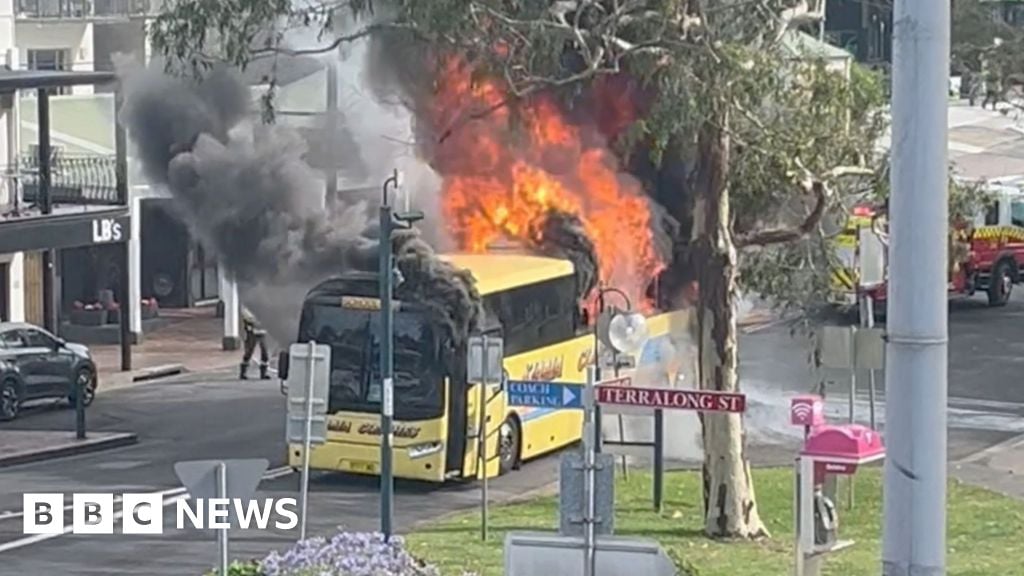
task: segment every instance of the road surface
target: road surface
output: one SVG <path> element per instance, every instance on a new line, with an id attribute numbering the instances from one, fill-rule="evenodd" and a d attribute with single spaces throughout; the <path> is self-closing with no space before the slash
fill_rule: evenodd
<path id="1" fill-rule="evenodd" d="M 272 470 L 284 464 L 284 401 L 274 381 L 234 381 L 232 373 L 191 375 L 103 393 L 88 413 L 91 429 L 136 431 L 140 444 L 112 451 L 0 469 L 0 572 L 5 574 L 86 575 L 148 574 L 154 576 L 200 574 L 215 564 L 215 545 L 212 534 L 189 530 L 153 536 L 99 536 L 65 535 L 27 544 L 21 532 L 21 495 L 25 492 L 150 492 L 176 489 L 179 485 L 172 468 L 176 461 L 221 458 L 269 458 Z M 1018 384 L 1024 349 L 1024 301 L 1016 299 L 1005 309 L 987 309 L 981 301 L 956 303 L 951 310 L 950 379 L 950 458 L 956 459 L 1024 432 L 1024 388 Z M 788 397 L 811 390 L 821 378 L 808 367 L 809 340 L 794 339 L 784 327 L 774 327 L 741 337 L 742 382 L 748 395 L 747 434 L 753 443 L 773 446 L 774 451 L 753 451 L 785 458 L 800 434 L 788 426 Z M 310 533 L 327 535 L 340 526 L 351 530 L 373 530 L 379 526 L 376 479 L 327 474 L 314 476 L 310 506 Z M 399 483 L 395 523 L 400 531 L 447 512 L 477 506 L 479 493 L 475 485 L 433 486 Z M 556 479 L 557 458 L 549 458 L 528 464 L 524 470 L 491 482 L 491 495 L 498 499 L 547 486 Z M 245 531 L 232 533 L 232 557 L 241 558 L 261 556 L 270 550 L 285 548 L 298 533 Z M 5 427 L 27 429 L 73 429 L 73 412 L 62 408 L 39 408 Z M 669 418 L 673 455 L 683 460 L 696 456 L 695 418 L 680 415 Z M 297 495 L 298 475 L 280 470 L 274 478 L 262 482 L 260 497 L 289 497 Z M 846 417 L 846 384 L 838 373 L 828 391 L 828 409 L 833 418 Z M 867 403 L 863 389 L 856 402 L 858 420 L 867 421 Z M 880 423 L 884 414 L 883 377 L 878 376 Z M 165 514 L 168 527 L 174 513 Z"/>

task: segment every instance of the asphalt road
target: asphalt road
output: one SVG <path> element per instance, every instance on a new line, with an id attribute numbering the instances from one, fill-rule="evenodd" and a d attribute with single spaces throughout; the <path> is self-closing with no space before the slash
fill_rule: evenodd
<path id="1" fill-rule="evenodd" d="M 97 536 L 67 535 L 13 549 L 3 547 L 22 538 L 20 511 L 23 492 L 156 492 L 180 487 L 172 466 L 177 461 L 222 458 L 269 458 L 272 470 L 284 465 L 284 398 L 279 394 L 276 381 L 238 381 L 225 374 L 178 378 L 101 394 L 88 414 L 91 430 L 135 430 L 139 436 L 138 445 L 105 452 L 0 469 L 0 574 L 79 575 L 137 574 L 158 575 L 200 574 L 215 564 L 216 550 L 212 533 L 169 530 L 154 536 Z M 339 527 L 370 532 L 378 528 L 378 483 L 376 479 L 330 474 L 314 474 L 311 484 L 309 533 L 330 534 Z M 396 501 L 396 528 L 401 530 L 450 511 L 475 506 L 480 500 L 476 485 L 434 486 L 399 482 Z M 490 495 L 497 499 L 527 492 L 548 484 L 555 474 L 555 459 L 532 462 L 519 473 L 490 482 Z M 298 537 L 298 531 L 266 532 L 232 531 L 232 557 L 263 556 L 268 550 L 283 548 Z M 73 412 L 61 407 L 37 407 L 7 427 L 25 429 L 73 429 Z M 262 482 L 257 498 L 297 497 L 299 475 L 286 471 L 283 476 Z M 165 526 L 172 526 L 174 505 L 165 509 Z"/>
<path id="2" fill-rule="evenodd" d="M 172 465 L 181 460 L 268 457 L 272 470 L 284 464 L 284 402 L 275 382 L 237 381 L 225 373 L 186 376 L 101 394 L 88 414 L 92 430 L 131 430 L 139 433 L 139 445 L 95 454 L 0 469 L 0 574 L 79 575 L 197 575 L 214 565 L 216 546 L 211 533 L 169 530 L 154 536 L 98 536 L 66 535 L 22 546 L 12 544 L 21 540 L 21 495 L 25 492 L 155 492 L 179 487 Z M 951 310 L 950 381 L 950 458 L 956 459 L 1024 432 L 1024 389 L 1017 375 L 1022 362 L 1024 299 L 1016 299 L 1005 309 L 987 309 L 981 301 L 955 303 Z M 837 381 L 828 390 L 828 410 L 834 418 L 844 417 L 847 410 L 846 385 L 841 374 L 816 374 L 809 366 L 810 339 L 790 336 L 788 329 L 779 326 L 741 337 L 741 375 L 748 398 L 748 437 L 752 443 L 775 448 L 752 453 L 786 459 L 800 434 L 788 426 L 788 397 L 811 390 L 823 378 Z M 375 530 L 378 526 L 377 480 L 336 474 L 314 475 L 310 503 L 310 533 L 327 535 L 340 526 L 352 530 Z M 475 484 L 439 487 L 403 483 L 398 486 L 396 525 L 400 531 L 450 511 L 477 506 L 480 494 Z M 490 482 L 493 499 L 513 496 L 549 485 L 557 476 L 557 457 L 551 457 L 526 465 L 522 471 Z M 232 532 L 232 557 L 252 557 L 286 547 L 298 532 Z M 73 429 L 73 413 L 64 408 L 37 408 L 4 427 L 26 429 Z M 684 461 L 693 457 L 695 419 L 682 415 L 668 419 L 674 457 Z M 263 482 L 258 497 L 291 497 L 297 495 L 298 475 L 287 473 Z M 867 421 L 868 407 L 862 385 L 856 403 L 858 420 Z M 878 415 L 884 414 L 883 377 L 878 374 Z M 164 516 L 168 527 L 173 518 L 173 505 Z"/>

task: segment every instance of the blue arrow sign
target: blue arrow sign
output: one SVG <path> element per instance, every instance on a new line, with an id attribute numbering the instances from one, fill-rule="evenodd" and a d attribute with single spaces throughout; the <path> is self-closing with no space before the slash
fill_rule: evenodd
<path id="1" fill-rule="evenodd" d="M 565 409 L 570 408 L 580 410 L 583 406 L 583 385 L 570 383 L 535 381 L 528 381 L 508 380 L 507 385 L 508 402 L 510 406 Z"/>

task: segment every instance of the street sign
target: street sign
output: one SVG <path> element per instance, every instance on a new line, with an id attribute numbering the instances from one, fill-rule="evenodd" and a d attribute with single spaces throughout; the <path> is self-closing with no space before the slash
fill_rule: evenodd
<path id="1" fill-rule="evenodd" d="M 307 418 L 311 419 L 310 436 L 310 444 L 323 444 L 326 440 L 327 428 L 326 417 L 329 389 L 330 363 L 331 352 L 329 345 L 319 344 L 313 345 L 312 364 L 312 375 L 310 371 L 310 343 L 297 343 L 291 345 L 289 352 L 289 369 L 287 381 L 287 442 L 292 443 L 303 443 L 305 439 Z M 307 410 L 307 390 L 311 387 L 310 376 L 312 376 L 312 411 Z"/>
<path id="2" fill-rule="evenodd" d="M 175 473 L 193 499 L 208 500 L 212 498 L 250 500 L 269 466 L 269 461 L 265 459 L 240 459 L 238 460 L 206 460 L 177 462 L 174 466 Z M 228 551 L 229 529 L 225 527 L 217 530 L 219 569 L 220 576 L 228 576 Z M 237 507 L 229 507 L 227 520 L 231 525 L 237 522 Z"/>
<path id="3" fill-rule="evenodd" d="M 526 381 L 510 380 L 507 384 L 508 405 L 512 406 L 569 409 L 583 409 L 583 385 L 570 383 L 534 381 Z"/>
<path id="4" fill-rule="evenodd" d="M 203 460 L 178 462 L 174 464 L 174 472 L 193 499 L 207 499 L 219 497 L 247 500 L 254 494 L 264 474 L 270 465 L 267 459 L 239 459 L 237 460 Z M 221 494 L 216 471 L 223 462 L 226 479 L 225 493 Z"/>
<path id="5" fill-rule="evenodd" d="M 596 400 L 600 404 L 699 411 L 704 412 L 720 412 L 741 413 L 745 411 L 745 395 L 741 394 L 700 390 L 657 388 L 641 388 L 605 385 L 596 387 Z"/>

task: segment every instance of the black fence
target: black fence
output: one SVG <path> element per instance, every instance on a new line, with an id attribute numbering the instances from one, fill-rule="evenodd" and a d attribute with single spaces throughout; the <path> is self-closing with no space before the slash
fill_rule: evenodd
<path id="1" fill-rule="evenodd" d="M 50 196 L 52 205 L 119 205 L 116 183 L 116 161 L 114 155 L 55 155 L 51 161 Z M 39 204 L 39 160 L 37 156 L 23 156 L 19 162 L 21 178 L 21 199 L 26 204 Z"/>
<path id="2" fill-rule="evenodd" d="M 42 18 L 69 19 L 102 18 L 141 16 L 151 15 L 160 0 L 17 0 L 16 16 L 20 18 Z"/>

